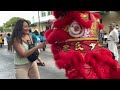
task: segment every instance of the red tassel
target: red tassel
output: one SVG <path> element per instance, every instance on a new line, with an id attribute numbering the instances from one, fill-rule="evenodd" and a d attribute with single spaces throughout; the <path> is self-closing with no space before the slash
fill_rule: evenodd
<path id="1" fill-rule="evenodd" d="M 53 14 L 56 19 L 57 19 L 62 15 L 63 11 L 53 11 Z"/>
<path id="2" fill-rule="evenodd" d="M 103 28 L 103 24 L 99 23 L 98 26 L 100 30 L 103 30 L 104 26 Z"/>
<path id="3" fill-rule="evenodd" d="M 79 23 L 79 24 L 88 29 L 89 28 L 90 28 L 93 22 L 93 21 L 90 20 L 86 21 L 81 18 L 83 17 L 80 17 L 80 13 L 76 12 L 73 13 L 74 19 L 75 20 Z"/>
<path id="4" fill-rule="evenodd" d="M 100 19 L 101 17 L 102 16 L 98 13 L 92 13 L 96 18 Z"/>
<path id="5" fill-rule="evenodd" d="M 57 67 L 60 69 L 65 68 L 65 64 L 63 60 L 59 59 L 61 60 L 56 60 L 56 62 L 55 62 Z"/>
<path id="6" fill-rule="evenodd" d="M 71 14 L 73 14 L 71 12 L 67 12 L 65 16 L 63 18 L 59 19 L 57 19 L 54 23 L 54 27 L 59 28 L 65 28 L 65 26 L 70 25 L 73 20 L 73 18 Z"/>
<path id="7" fill-rule="evenodd" d="M 79 78 L 79 74 L 77 70 L 75 69 L 70 69 L 72 70 L 67 70 L 66 72 L 66 76 L 70 79 L 77 79 L 78 76 Z"/>
<path id="8" fill-rule="evenodd" d="M 120 65 L 116 68 L 118 68 L 117 71 L 115 71 L 111 70 L 110 78 L 113 79 L 120 79 Z"/>
<path id="9" fill-rule="evenodd" d="M 50 34 L 50 33 L 54 30 L 50 29 L 46 31 L 45 31 L 44 35 L 46 39 L 47 39 Z"/>

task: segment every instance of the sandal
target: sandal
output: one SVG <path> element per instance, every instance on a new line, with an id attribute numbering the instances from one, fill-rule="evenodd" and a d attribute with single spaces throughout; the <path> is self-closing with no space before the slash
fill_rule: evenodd
<path id="1" fill-rule="evenodd" d="M 45 66 L 45 63 L 44 62 L 40 62 L 36 64 L 39 66 Z"/>

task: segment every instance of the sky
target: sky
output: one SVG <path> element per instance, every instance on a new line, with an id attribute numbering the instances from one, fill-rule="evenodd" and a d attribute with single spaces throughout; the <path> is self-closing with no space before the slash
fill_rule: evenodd
<path id="1" fill-rule="evenodd" d="M 39 11 L 0 11 L 0 26 L 4 25 L 2 24 L 5 23 L 11 19 L 13 17 L 20 17 L 31 21 L 32 24 L 33 20 L 33 16 L 36 16 L 38 12 Z"/>

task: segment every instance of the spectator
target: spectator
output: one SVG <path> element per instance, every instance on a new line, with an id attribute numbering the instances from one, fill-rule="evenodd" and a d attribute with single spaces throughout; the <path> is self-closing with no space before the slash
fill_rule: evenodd
<path id="1" fill-rule="evenodd" d="M 9 33 L 8 33 L 6 38 L 7 40 L 8 50 L 11 50 L 12 52 L 12 48 L 10 42 L 11 38 L 11 34 Z"/>
<path id="2" fill-rule="evenodd" d="M 111 23 L 109 26 L 110 32 L 108 38 L 108 48 L 114 55 L 116 60 L 118 60 L 119 56 L 117 46 L 118 41 L 119 42 L 118 30 L 116 30 L 116 24 L 115 23 Z"/>
<path id="3" fill-rule="evenodd" d="M 46 38 L 40 35 L 38 31 L 36 29 L 32 35 L 33 40 L 36 46 L 39 42 L 43 41 L 46 41 Z M 39 66 L 39 63 L 43 62 L 42 61 L 40 57 L 39 57 L 37 62 Z M 44 48 L 47 46 L 45 45 L 43 48 Z M 39 51 L 40 54 L 40 49 L 38 49 Z M 43 50 L 44 50 L 45 49 L 43 49 Z M 43 63 L 44 65 L 44 62 Z"/>
<path id="4" fill-rule="evenodd" d="M 118 25 L 116 25 L 116 29 L 118 30 L 119 36 L 119 45 L 120 43 L 120 29 Z"/>
<path id="5" fill-rule="evenodd" d="M 3 41 L 2 38 L 2 34 L 0 34 L 0 46 L 2 49 L 2 45 Z"/>
<path id="6" fill-rule="evenodd" d="M 27 42 L 28 40 L 32 42 L 30 43 L 33 43 L 32 37 L 29 34 L 29 24 L 27 20 L 21 20 L 23 19 L 17 21 L 15 26 L 13 30 L 11 40 L 15 50 L 16 51 L 14 61 L 15 66 L 16 74 L 15 74 L 17 79 L 40 79 L 40 74 L 38 69 L 38 65 L 37 65 L 36 61 L 32 62 L 29 61 L 27 57 L 34 53 L 36 51 L 40 48 L 43 48 L 45 44 L 44 42 L 40 43 L 34 47 L 30 49 L 28 49 L 28 44 Z"/>

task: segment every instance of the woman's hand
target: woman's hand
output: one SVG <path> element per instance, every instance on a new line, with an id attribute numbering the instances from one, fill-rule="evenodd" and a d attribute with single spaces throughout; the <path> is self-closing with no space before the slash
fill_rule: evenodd
<path id="1" fill-rule="evenodd" d="M 44 48 L 46 44 L 46 42 L 40 42 L 39 44 L 38 42 L 37 48 L 39 49 L 40 48 Z"/>

